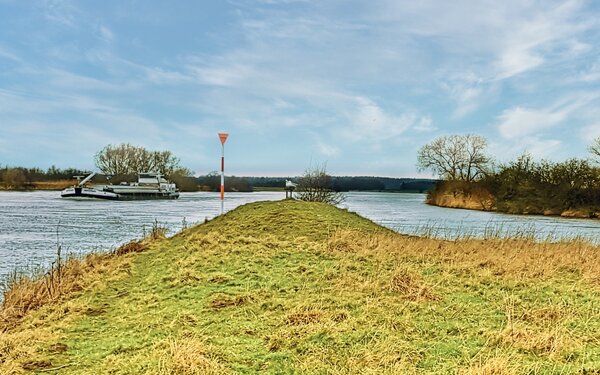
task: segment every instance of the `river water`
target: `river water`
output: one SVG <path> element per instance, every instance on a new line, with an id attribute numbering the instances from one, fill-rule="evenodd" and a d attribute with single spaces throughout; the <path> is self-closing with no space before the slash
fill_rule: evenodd
<path id="1" fill-rule="evenodd" d="M 77 201 L 60 198 L 59 192 L 49 191 L 30 192 L 0 192 L 0 281 L 13 270 L 48 266 L 55 257 L 57 244 L 61 245 L 63 254 L 83 254 L 93 251 L 105 251 L 113 249 L 130 240 L 142 237 L 144 233 L 150 231 L 155 220 L 173 234 L 184 226 L 198 223 L 218 215 L 220 208 L 218 193 L 182 193 L 179 200 L 125 201 L 121 202 L 96 200 Z M 532 234 L 541 239 L 550 238 L 554 239 L 584 237 L 594 242 L 600 242 L 600 220 L 566 219 L 551 217 L 508 215 L 495 213 L 441 208 L 424 204 L 425 195 L 421 194 L 351 192 L 341 206 L 401 233 L 414 234 L 425 234 L 450 239 L 468 236 L 482 237 L 492 234 L 507 236 Z M 257 192 L 253 193 L 227 193 L 224 210 L 230 210 L 242 204 L 257 201 L 283 199 L 284 192 Z"/>

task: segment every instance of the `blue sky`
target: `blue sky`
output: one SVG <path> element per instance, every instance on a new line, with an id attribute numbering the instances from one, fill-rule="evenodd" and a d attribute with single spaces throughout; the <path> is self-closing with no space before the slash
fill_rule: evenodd
<path id="1" fill-rule="evenodd" d="M 426 176 L 415 169 L 416 152 L 422 145 L 441 135 L 475 133 L 488 138 L 490 154 L 504 162 L 527 150 L 536 157 L 560 160 L 570 157 L 588 157 L 586 148 L 600 131 L 600 9 L 596 1 L 448 1 L 350 0 L 328 1 L 274 0 L 136 1 L 0 0 L 0 165 L 93 168 L 93 155 L 105 145 L 126 142 L 152 149 L 168 149 L 181 158 L 182 164 L 201 175 L 219 168 L 220 146 L 216 132 L 227 131 L 231 134 L 226 146 L 227 173 L 239 175 L 297 175 L 311 163 L 327 162 L 328 172 L 338 175 Z"/>

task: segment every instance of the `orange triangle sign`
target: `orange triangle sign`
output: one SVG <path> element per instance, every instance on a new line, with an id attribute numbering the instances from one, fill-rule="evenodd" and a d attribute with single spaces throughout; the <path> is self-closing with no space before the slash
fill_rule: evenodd
<path id="1" fill-rule="evenodd" d="M 223 145 L 224 145 L 228 137 L 228 133 L 218 133 L 219 138 L 222 144 Z"/>

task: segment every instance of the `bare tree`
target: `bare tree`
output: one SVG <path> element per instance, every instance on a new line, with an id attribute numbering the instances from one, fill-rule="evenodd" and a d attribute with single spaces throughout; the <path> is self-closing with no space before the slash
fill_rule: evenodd
<path id="1" fill-rule="evenodd" d="M 453 135 L 440 137 L 425 145 L 418 151 L 417 166 L 420 171 L 427 170 L 431 170 L 443 179 L 450 180 L 457 180 L 469 182 L 474 181 L 484 176 L 488 172 L 491 162 L 491 158 L 484 153 L 487 146 L 487 140 L 483 137 L 471 134 L 466 135 Z"/>
<path id="2" fill-rule="evenodd" d="M 180 166 L 180 160 L 169 151 L 150 151 L 142 147 L 134 146 L 128 143 L 115 146 L 109 144 L 95 155 L 95 163 L 97 168 L 103 173 L 117 175 L 124 175 L 145 172 L 159 172 L 167 176 L 171 175 L 176 171 L 187 171 Z"/>
<path id="3" fill-rule="evenodd" d="M 600 162 L 600 137 L 598 137 L 594 139 L 592 144 L 588 147 L 588 151 L 595 157 L 599 159 L 598 161 Z"/>
<path id="4" fill-rule="evenodd" d="M 321 202 L 336 205 L 341 203 L 345 200 L 345 195 L 332 189 L 332 180 L 331 176 L 327 174 L 325 165 L 310 166 L 299 179 L 297 189 L 297 196 L 299 200 L 314 202 Z"/>

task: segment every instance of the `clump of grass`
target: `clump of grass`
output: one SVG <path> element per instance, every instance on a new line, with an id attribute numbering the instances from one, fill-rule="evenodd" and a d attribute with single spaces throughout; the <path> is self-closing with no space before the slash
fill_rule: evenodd
<path id="1" fill-rule="evenodd" d="M 228 307 L 237 306 L 253 301 L 253 297 L 248 295 L 239 295 L 235 296 L 222 293 L 217 293 L 211 297 L 209 304 L 211 308 L 216 309 L 220 309 Z"/>
<path id="2" fill-rule="evenodd" d="M 132 241 L 130 242 L 125 244 L 116 249 L 113 253 L 115 255 L 124 255 L 130 253 L 136 253 L 144 251 L 147 247 L 146 244 L 145 244 L 140 241 Z"/>
<path id="3" fill-rule="evenodd" d="M 166 238 L 166 235 L 168 231 L 168 228 L 164 225 L 159 222 L 158 219 L 155 219 L 149 232 L 147 234 L 145 226 L 142 228 L 143 234 L 142 238 L 152 240 L 162 239 Z"/>
<path id="4" fill-rule="evenodd" d="M 208 282 L 219 284 L 224 284 L 231 280 L 231 277 L 224 273 L 218 272 L 209 276 Z"/>
<path id="5" fill-rule="evenodd" d="M 8 334 L 0 332 L 0 373 L 5 374 L 22 374 L 26 370 L 34 370 L 52 367 L 52 363 L 48 357 L 39 354 L 39 348 L 38 343 L 43 341 L 50 342 L 55 342 L 57 336 L 45 328 L 29 328 Z"/>
<path id="6" fill-rule="evenodd" d="M 404 296 L 410 300 L 436 300 L 440 298 L 435 295 L 429 286 L 425 284 L 421 276 L 405 268 L 400 268 L 394 272 L 390 280 L 389 287 L 391 292 L 398 293 Z"/>
<path id="7" fill-rule="evenodd" d="M 16 272 L 11 273 L 4 289 L 2 305 L 0 309 L 0 330 L 10 325 L 25 315 L 30 311 L 35 310 L 49 303 L 56 301 L 64 295 L 73 292 L 82 290 L 81 279 L 84 266 L 80 260 L 75 258 L 67 259 L 65 264 L 59 263 L 60 267 L 52 267 L 49 271 L 42 275 L 36 275 L 30 276 L 22 273 Z"/>
<path id="8" fill-rule="evenodd" d="M 472 364 L 466 368 L 460 370 L 459 375 L 515 375 L 519 374 L 518 368 L 515 365 L 515 359 L 512 359 L 500 356 L 501 357 L 482 358 L 478 359 L 477 362 Z"/>
<path id="9" fill-rule="evenodd" d="M 167 374 L 180 375 L 197 375 L 228 374 L 230 372 L 214 358 L 209 353 L 208 345 L 202 340 L 192 337 L 182 338 L 173 338 L 167 339 L 157 345 L 156 348 L 160 355 L 160 364 L 157 373 L 167 375 Z"/>
<path id="10" fill-rule="evenodd" d="M 285 320 L 286 324 L 291 325 L 300 325 L 313 323 L 318 322 L 322 319 L 324 315 L 322 311 L 315 309 L 300 309 L 299 311 L 295 311 L 287 315 Z"/>

